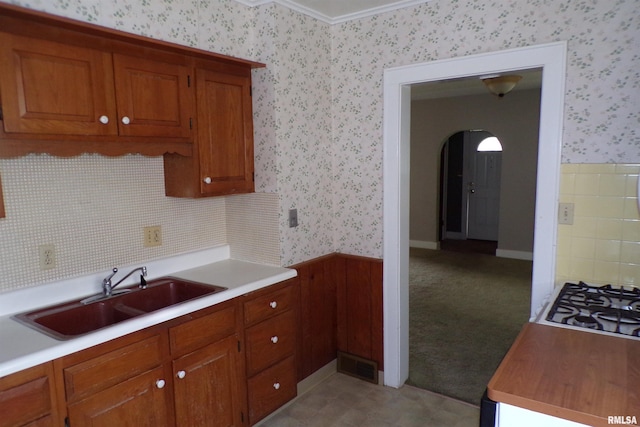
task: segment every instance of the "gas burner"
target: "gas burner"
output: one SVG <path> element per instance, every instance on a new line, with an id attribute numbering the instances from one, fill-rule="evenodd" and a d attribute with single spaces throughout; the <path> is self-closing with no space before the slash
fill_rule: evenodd
<path id="1" fill-rule="evenodd" d="M 629 337 L 640 337 L 640 288 L 635 288 L 611 285 L 597 286 L 590 285 L 583 282 L 577 283 L 567 283 L 557 291 L 557 298 L 548 307 L 544 317 L 545 321 L 570 327 L 581 328 L 607 333 L 623 335 Z"/>
<path id="2" fill-rule="evenodd" d="M 568 318 L 566 323 L 570 324 L 574 326 L 577 326 L 585 328 L 602 330 L 603 328 L 601 324 L 592 316 L 577 315 L 569 320 Z"/>

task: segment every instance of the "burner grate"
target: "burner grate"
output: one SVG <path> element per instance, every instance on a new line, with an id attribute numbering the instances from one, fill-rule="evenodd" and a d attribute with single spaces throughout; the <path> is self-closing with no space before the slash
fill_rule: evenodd
<path id="1" fill-rule="evenodd" d="M 612 285 L 596 286 L 590 285 L 583 282 L 576 283 L 566 283 L 561 290 L 546 316 L 547 321 L 630 336 L 640 337 L 640 289 L 632 288 L 616 287 Z"/>

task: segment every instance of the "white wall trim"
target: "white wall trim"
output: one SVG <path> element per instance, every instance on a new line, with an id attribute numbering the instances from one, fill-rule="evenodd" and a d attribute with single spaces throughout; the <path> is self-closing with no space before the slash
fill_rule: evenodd
<path id="1" fill-rule="evenodd" d="M 409 242 L 409 246 L 415 248 L 438 250 L 439 248 L 439 242 L 427 241 L 410 240 Z"/>
<path id="2" fill-rule="evenodd" d="M 383 211 L 384 242 L 383 247 L 384 266 L 383 281 L 385 386 L 401 387 L 408 377 L 408 324 L 409 172 L 410 84 L 466 77 L 536 68 L 543 68 L 543 81 L 541 97 L 537 185 L 534 238 L 534 257 L 532 283 L 532 314 L 554 288 L 557 224 L 557 209 L 562 140 L 567 42 L 558 42 L 435 61 L 388 69 L 384 73 L 383 190 L 384 194 Z"/>
<path id="3" fill-rule="evenodd" d="M 520 251 L 500 249 L 496 249 L 496 257 L 508 258 L 513 259 L 532 261 L 533 259 L 533 252 L 524 251 Z"/>
<path id="4" fill-rule="evenodd" d="M 294 0 L 235 0 L 237 2 L 250 7 L 272 3 L 278 4 L 301 13 L 312 17 L 316 19 L 331 25 L 371 16 L 392 11 L 403 8 L 414 6 L 431 1 L 432 0 L 399 0 L 392 3 L 341 15 L 331 16 L 320 12 L 314 8 L 305 6 Z"/>

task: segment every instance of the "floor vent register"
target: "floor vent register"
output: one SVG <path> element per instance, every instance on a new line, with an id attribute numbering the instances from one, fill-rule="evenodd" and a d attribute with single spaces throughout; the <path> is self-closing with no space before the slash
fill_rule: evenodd
<path id="1" fill-rule="evenodd" d="M 373 361 L 354 355 L 342 352 L 338 352 L 337 365 L 337 371 L 378 385 L 378 369 L 377 362 Z"/>

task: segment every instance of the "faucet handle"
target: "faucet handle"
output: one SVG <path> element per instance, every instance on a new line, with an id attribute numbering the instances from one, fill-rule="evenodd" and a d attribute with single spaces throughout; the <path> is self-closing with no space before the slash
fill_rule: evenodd
<path id="1" fill-rule="evenodd" d="M 103 280 L 103 284 L 110 284 L 111 282 L 112 277 L 118 272 L 118 268 L 114 267 L 112 270 L 112 272 L 104 279 Z"/>

